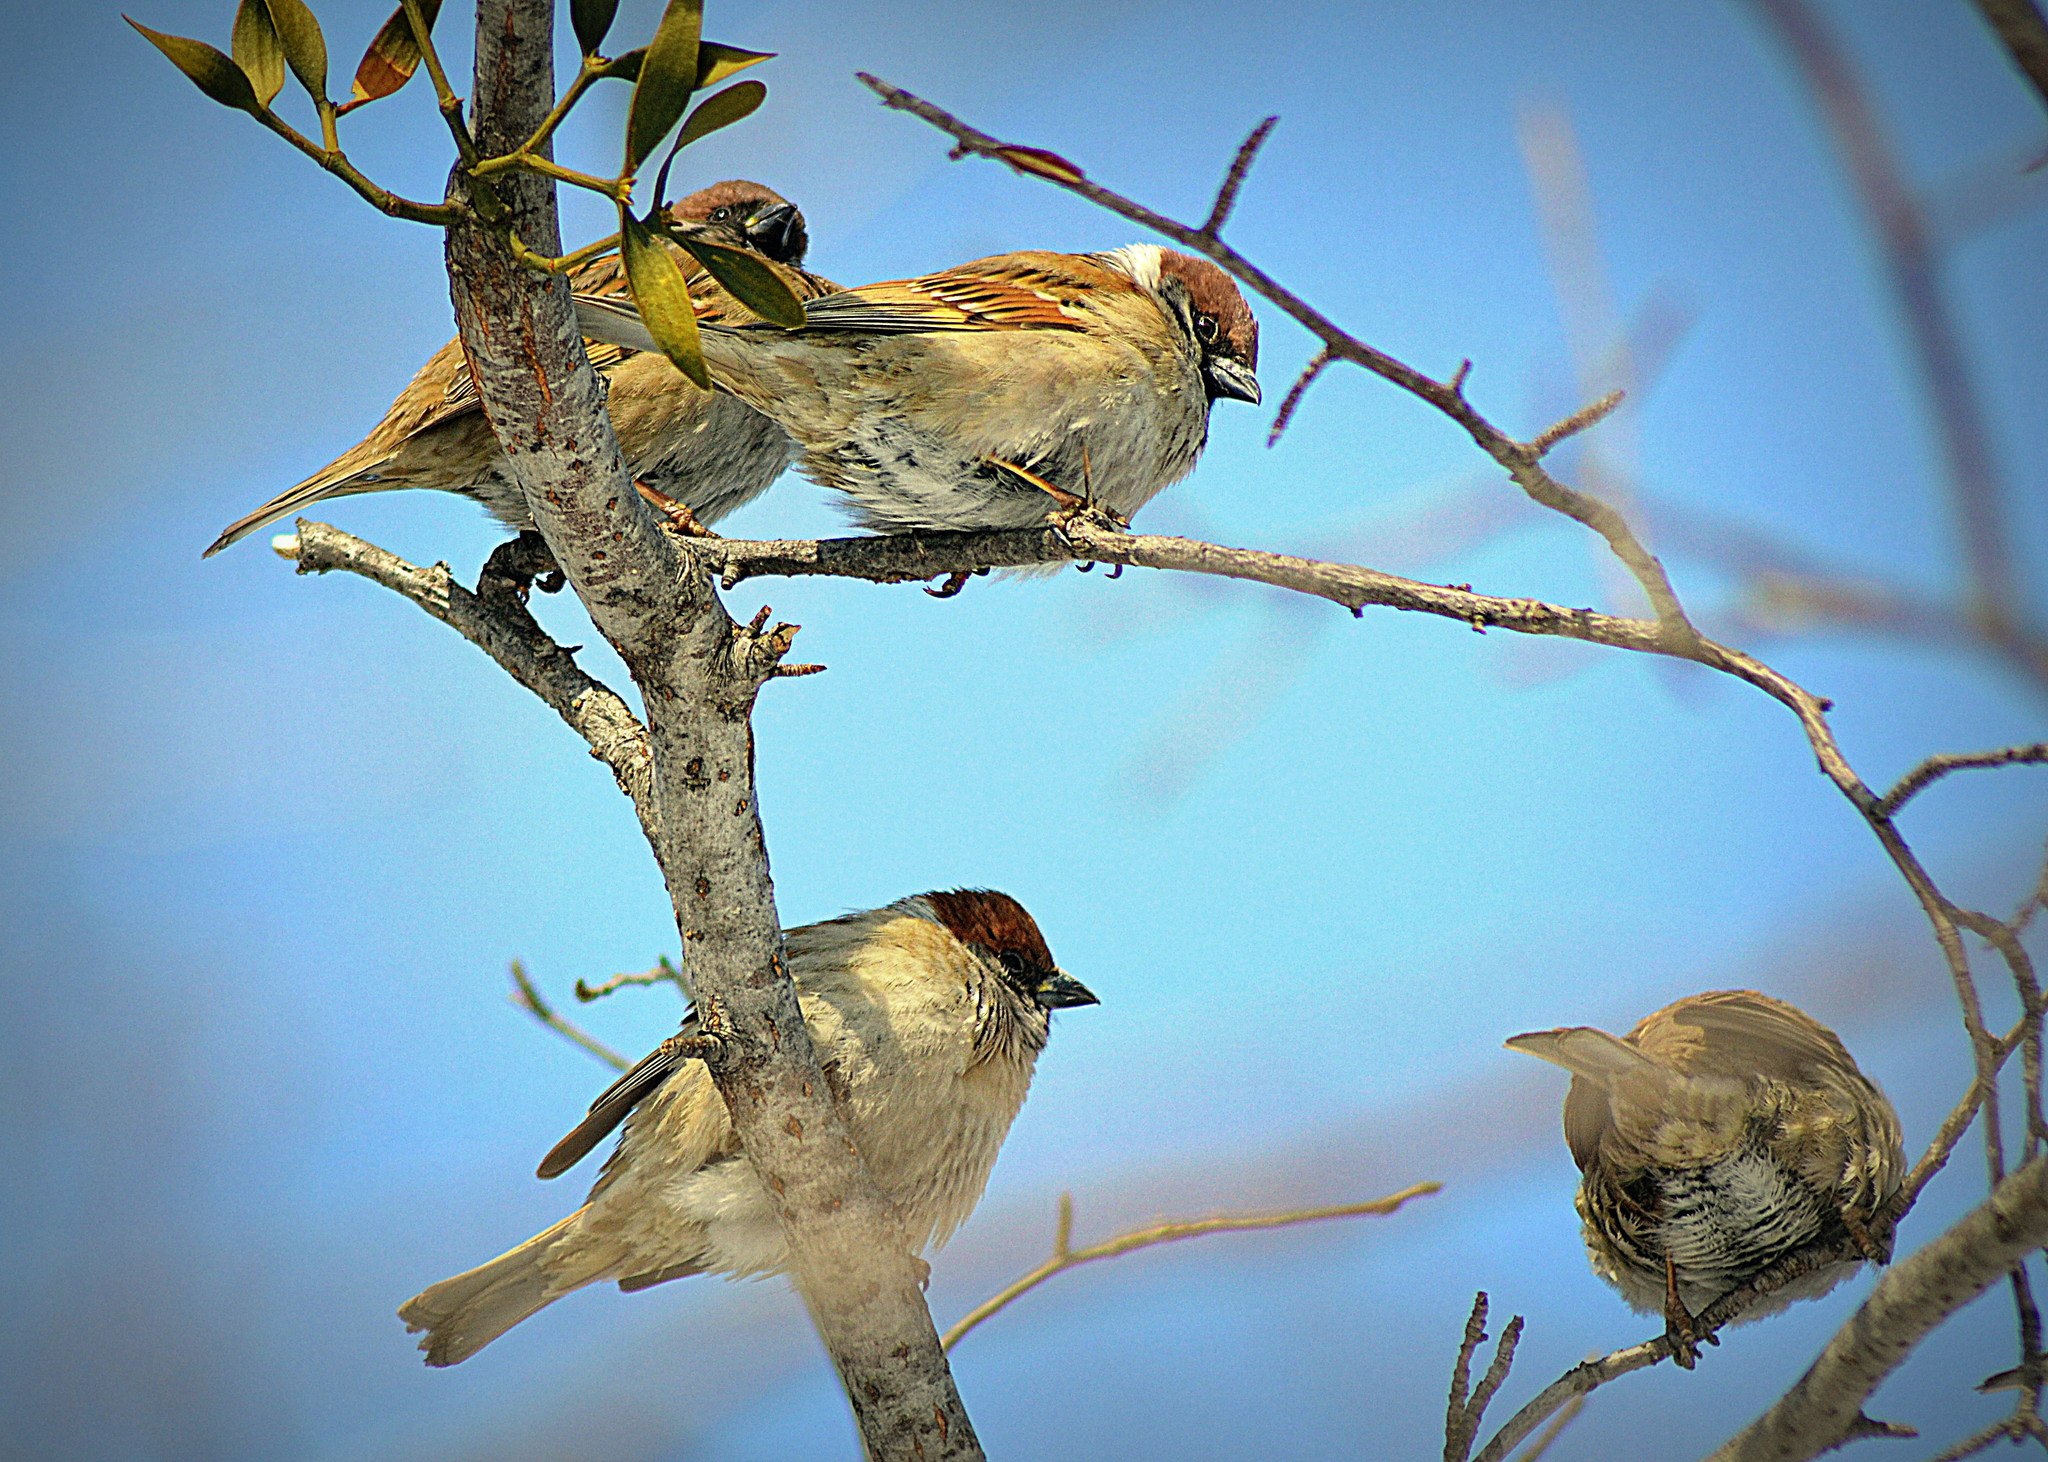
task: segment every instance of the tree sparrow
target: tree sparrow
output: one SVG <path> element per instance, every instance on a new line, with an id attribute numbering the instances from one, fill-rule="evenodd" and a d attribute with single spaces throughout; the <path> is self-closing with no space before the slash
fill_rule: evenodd
<path id="1" fill-rule="evenodd" d="M 1832 1032 L 1787 1003 L 1747 990 L 1688 996 L 1640 1021 L 1623 1039 L 1583 1026 L 1518 1035 L 1505 1044 L 1573 1072 L 1563 1116 L 1566 1141 L 1583 1176 L 1576 1202 L 1592 1267 L 1638 1311 L 1663 1313 L 1678 1363 L 1689 1368 L 1698 1353 L 1692 1316 L 1787 1254 L 1832 1235 L 1849 1237 L 1873 1263 L 1889 1259 L 1890 1234 L 1880 1215 L 1900 1185 L 1906 1164 L 1897 1114 Z M 1752 1319 L 1832 1288 L 1859 1266 L 1853 1261 L 1827 1267 L 1782 1288 L 1742 1318 Z"/>
<path id="2" fill-rule="evenodd" d="M 1024 252 L 983 259 L 921 278 L 863 286 L 809 301 L 804 328 L 788 332 L 767 324 L 703 331 L 702 349 L 716 385 L 779 422 L 801 448 L 800 467 L 810 478 L 845 493 L 858 523 L 880 532 L 1023 527 L 1041 523 L 1055 503 L 1085 498 L 1124 519 L 1191 471 L 1205 444 L 1210 404 L 1221 397 L 1258 403 L 1256 321 L 1230 276 L 1206 260 L 1146 243 L 1095 255 Z M 627 298 L 579 296 L 579 323 L 592 337 L 646 351 L 655 345 Z"/>
<path id="3" fill-rule="evenodd" d="M 366 492 L 425 487 L 474 497 L 509 527 L 525 532 L 533 527 L 521 490 L 510 477 L 475 390 L 460 343 L 451 339 L 424 365 L 367 437 L 322 470 L 228 526 L 205 552 L 208 557 L 268 524 L 331 498 Z M 590 343 L 591 363 L 607 377 L 607 407 L 630 471 L 652 488 L 690 508 L 703 523 L 724 516 L 765 491 L 792 461 L 795 447 L 775 424 L 735 400 L 703 393 L 661 355 Z M 677 201 L 667 210 L 678 223 L 694 223 L 714 242 L 751 250 L 789 268 L 780 271 L 800 300 L 837 288 L 799 268 L 809 241 L 802 215 L 795 206 L 760 184 L 728 180 Z M 684 255 L 696 311 L 707 321 L 745 322 L 757 318 Z M 615 253 L 584 264 L 571 275 L 575 290 L 597 297 L 627 294 L 622 265 Z"/>
<path id="4" fill-rule="evenodd" d="M 988 890 L 960 890 L 915 896 L 881 908 L 785 932 L 785 953 L 808 1028 L 850 1130 L 875 1179 L 903 1215 L 915 1250 L 943 1243 L 974 1209 L 1047 1040 L 1051 1010 L 1096 1003 L 1096 997 L 1055 965 L 1035 921 L 1012 897 Z M 398 1311 L 434 1367 L 458 1363 L 525 1318 L 573 1289 L 607 1279 L 629 1292 L 696 1273 L 741 1276 L 782 1272 L 789 1263 L 784 1236 L 759 1179 L 736 1143 L 725 1107 L 704 1065 L 663 1045 L 620 1078 L 540 1164 L 539 1176 L 550 1179 L 577 1163 L 623 1121 L 622 1135 L 583 1208 L 497 1259 L 426 1289 Z M 700 1029 L 693 1013 L 683 1033 Z"/>

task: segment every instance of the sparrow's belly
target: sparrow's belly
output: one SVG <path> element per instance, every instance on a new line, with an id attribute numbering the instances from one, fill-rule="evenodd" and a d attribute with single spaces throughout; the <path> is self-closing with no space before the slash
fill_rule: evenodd
<path id="1" fill-rule="evenodd" d="M 704 524 L 714 523 L 765 492 L 792 463 L 796 448 L 785 432 L 766 417 L 730 397 L 712 397 L 706 410 L 678 420 L 674 429 L 648 443 L 620 439 L 628 452 L 628 470 L 657 490 L 685 504 Z"/>
<path id="2" fill-rule="evenodd" d="M 1664 1304 L 1667 1255 L 1676 1271 L 1682 1300 L 1694 1313 L 1794 1250 L 1816 1241 L 1838 1220 L 1823 1198 L 1760 1150 L 1746 1148 L 1708 1167 L 1655 1169 L 1648 1182 L 1655 1195 L 1650 1215 L 1620 1209 L 1588 1212 L 1586 1240 L 1596 1268 L 1638 1308 L 1655 1312 Z M 1784 1299 L 1823 1292 L 1853 1267 L 1821 1272 L 1818 1288 L 1805 1284 Z"/>

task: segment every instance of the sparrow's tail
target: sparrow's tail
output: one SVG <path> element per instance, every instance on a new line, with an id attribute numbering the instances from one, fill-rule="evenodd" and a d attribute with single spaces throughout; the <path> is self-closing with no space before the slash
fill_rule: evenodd
<path id="1" fill-rule="evenodd" d="M 400 1307 L 397 1314 L 410 1331 L 427 1331 L 419 1345 L 429 1366 L 454 1366 L 562 1295 L 602 1277 L 607 1264 L 573 1249 L 554 1253 L 580 1221 L 581 1210 L 510 1251 L 478 1267 L 429 1287 Z"/>
<path id="2" fill-rule="evenodd" d="M 1570 1027 L 1516 1035 L 1505 1042 L 1506 1047 L 1546 1060 L 1604 1088 L 1611 1088 L 1616 1082 L 1631 1076 L 1669 1076 L 1669 1071 L 1635 1047 L 1606 1032 L 1591 1027 Z"/>
<path id="3" fill-rule="evenodd" d="M 327 467 L 227 526 L 202 556 L 208 558 L 269 524 L 330 498 L 375 490 L 384 485 L 375 470 L 389 460 L 389 451 L 379 450 L 366 453 L 361 446 L 337 459 Z"/>

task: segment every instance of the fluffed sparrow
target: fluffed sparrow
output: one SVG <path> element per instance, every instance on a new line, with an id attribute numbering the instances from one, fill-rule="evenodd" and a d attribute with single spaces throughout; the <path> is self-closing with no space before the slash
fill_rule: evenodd
<path id="1" fill-rule="evenodd" d="M 785 952 L 807 1025 L 853 1138 L 876 1181 L 901 1212 L 916 1250 L 943 1243 L 973 1210 L 1025 1095 L 1054 1009 L 1097 1003 L 1094 995 L 1057 967 L 1032 916 L 1008 895 L 984 890 L 939 891 L 785 933 Z M 602 1280 L 632 1291 L 693 1274 L 752 1275 L 783 1271 L 789 1259 L 780 1222 L 733 1134 L 728 1113 L 703 1064 L 663 1046 L 620 1078 L 540 1165 L 540 1176 L 552 1178 L 575 1164 L 623 1122 L 622 1136 L 583 1208 L 503 1256 L 428 1288 L 398 1310 L 409 1329 L 427 1331 L 420 1345 L 430 1366 L 454 1365 L 563 1294 Z M 700 1028 L 694 1014 L 682 1028 L 687 1036 Z"/>
<path id="2" fill-rule="evenodd" d="M 366 438 L 320 471 L 229 525 L 205 552 L 210 556 L 266 525 L 338 496 L 413 488 L 436 489 L 470 495 L 515 531 L 533 528 L 522 491 L 510 476 L 475 391 L 459 341 L 450 340 L 425 364 Z M 662 355 L 591 343 L 591 361 L 607 378 L 607 407 L 630 472 L 659 493 L 683 503 L 702 523 L 714 522 L 765 491 L 790 463 L 796 449 L 779 427 L 737 401 L 698 390 Z M 772 260 L 800 300 L 836 288 L 799 268 L 809 240 L 800 210 L 761 184 L 728 180 L 670 204 L 669 213 L 715 242 L 752 250 Z M 756 317 L 684 255 L 697 312 L 707 321 L 745 322 Z M 585 263 L 572 276 L 577 291 L 597 297 L 627 294 L 623 270 L 616 253 Z"/>
<path id="3" fill-rule="evenodd" d="M 716 384 L 780 423 L 801 448 L 800 469 L 845 494 L 857 523 L 880 532 L 1023 527 L 1043 522 L 1056 503 L 1084 498 L 1126 521 L 1141 505 L 1191 471 L 1206 443 L 1210 404 L 1221 398 L 1258 402 L 1256 321 L 1231 278 L 1207 260 L 1141 243 L 1098 255 L 1025 252 L 991 257 L 915 279 L 862 286 L 808 302 L 805 327 L 789 332 L 767 324 L 704 331 L 703 352 Z M 628 298 L 579 296 L 579 324 L 593 337 L 647 351 L 654 344 Z"/>
<path id="4" fill-rule="evenodd" d="M 1849 1237 L 1872 1263 L 1888 1260 L 1890 1237 L 1882 1212 L 1899 1187 L 1906 1164 L 1895 1110 L 1830 1030 L 1787 1003 L 1749 990 L 1689 996 L 1643 1019 L 1623 1039 L 1583 1026 L 1518 1035 L 1505 1044 L 1573 1072 L 1564 1112 L 1565 1139 L 1583 1176 L 1576 1202 L 1592 1267 L 1637 1310 L 1663 1313 L 1681 1366 L 1698 1354 L 1692 1316 L 1787 1254 L 1830 1236 Z M 1741 1318 L 1770 1314 L 1794 1299 L 1824 1294 L 1859 1266 L 1851 1261 L 1817 1271 L 1778 1291 Z"/>

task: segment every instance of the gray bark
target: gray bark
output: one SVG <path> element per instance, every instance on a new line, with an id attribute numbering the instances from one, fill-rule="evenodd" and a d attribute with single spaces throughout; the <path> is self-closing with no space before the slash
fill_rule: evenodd
<path id="1" fill-rule="evenodd" d="M 697 551 L 666 536 L 634 493 L 602 405 L 601 387 L 579 340 L 565 282 L 522 269 L 489 228 L 465 221 L 448 229 L 447 260 L 458 323 L 483 404 L 544 538 L 596 625 L 630 668 L 643 700 L 652 771 L 652 816 L 642 817 L 674 907 L 689 981 L 708 1029 L 725 1039 L 711 1068 L 747 1154 L 776 1203 L 789 1239 L 796 1281 L 843 1382 L 871 1458 L 977 1458 L 981 1454 L 920 1292 L 925 1267 L 908 1249 L 899 1217 L 866 1170 L 835 1109 L 780 957 L 780 934 L 754 786 L 751 706 L 791 643 L 792 627 L 739 626 L 725 613 Z M 473 126 L 483 155 L 506 153 L 533 130 L 554 98 L 551 0 L 484 0 L 479 4 Z M 520 239 L 538 251 L 560 252 L 553 183 L 523 172 L 495 180 Z"/>

